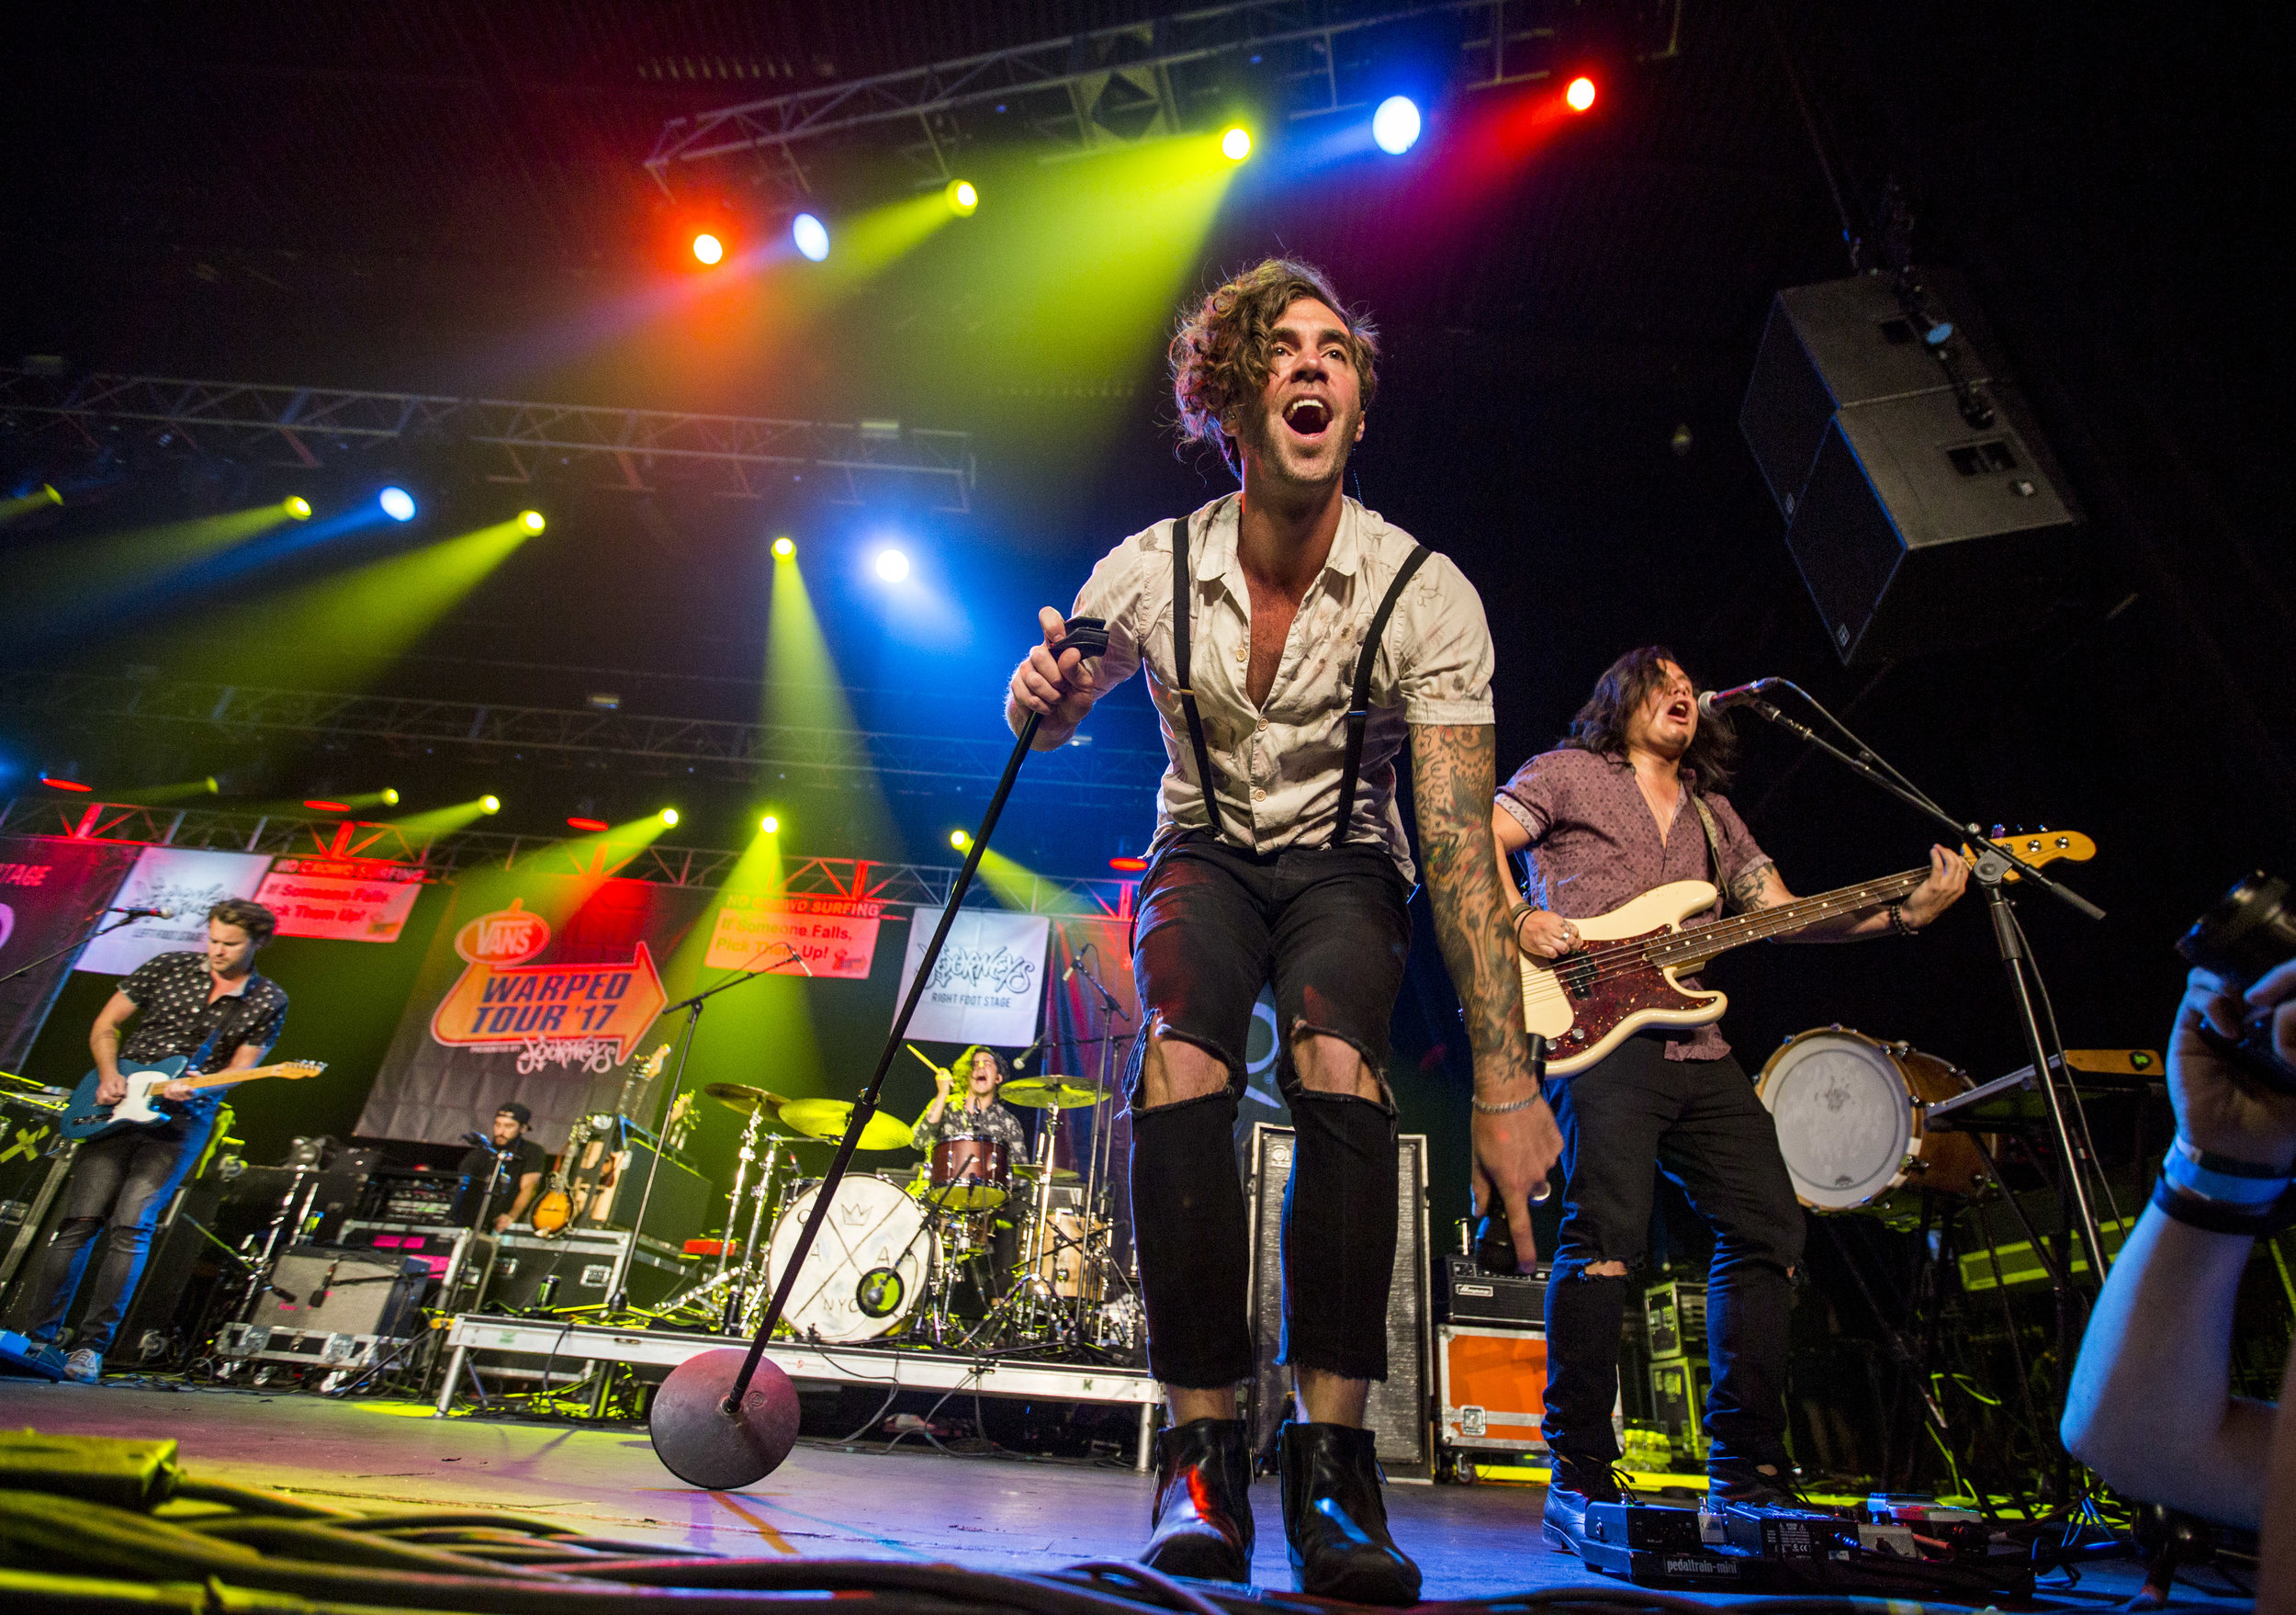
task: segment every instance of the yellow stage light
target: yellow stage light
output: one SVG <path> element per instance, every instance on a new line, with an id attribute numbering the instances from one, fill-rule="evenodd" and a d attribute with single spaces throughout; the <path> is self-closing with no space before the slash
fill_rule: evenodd
<path id="1" fill-rule="evenodd" d="M 783 559 L 793 558 L 796 548 L 793 539 L 786 536 L 776 537 L 772 545 L 772 551 L 775 556 Z"/>
<path id="2" fill-rule="evenodd" d="M 969 217 L 976 210 L 979 200 L 977 188 L 968 180 L 957 179 L 951 182 L 945 192 L 949 207 L 958 217 Z"/>
<path id="3" fill-rule="evenodd" d="M 1232 162 L 1241 162 L 1250 155 L 1253 144 L 1251 132 L 1240 124 L 1227 130 L 1221 138 L 1221 148 L 1222 154 Z"/>
<path id="4" fill-rule="evenodd" d="M 961 829 L 951 831 L 949 839 L 951 847 L 962 852 L 970 847 L 973 839 L 967 831 Z"/>
<path id="5" fill-rule="evenodd" d="M 288 516 L 297 521 L 308 520 L 312 514 L 312 507 L 309 501 L 301 496 L 290 496 L 283 502 L 283 508 Z"/>
<path id="6" fill-rule="evenodd" d="M 493 815 L 499 812 L 502 805 L 500 796 L 489 793 L 481 797 L 478 804 L 481 813 L 488 815 Z"/>
<path id="7" fill-rule="evenodd" d="M 658 817 L 664 827 L 675 827 L 680 821 L 680 812 L 673 807 L 666 807 L 659 811 Z"/>
<path id="8" fill-rule="evenodd" d="M 385 787 L 380 793 L 382 804 L 386 806 L 397 806 L 400 799 L 400 793 L 394 787 Z"/>
<path id="9" fill-rule="evenodd" d="M 546 524 L 546 519 L 542 513 L 530 509 L 521 513 L 518 520 L 526 532 L 533 534 L 539 534 L 544 531 Z"/>
<path id="10" fill-rule="evenodd" d="M 781 827 L 781 822 L 774 813 L 767 813 L 760 818 L 760 828 L 762 832 L 769 835 L 777 834 Z"/>

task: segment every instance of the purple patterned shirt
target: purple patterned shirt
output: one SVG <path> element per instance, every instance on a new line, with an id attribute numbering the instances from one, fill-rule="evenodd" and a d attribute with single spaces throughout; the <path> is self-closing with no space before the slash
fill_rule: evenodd
<path id="1" fill-rule="evenodd" d="M 1673 821 L 1663 837 L 1628 762 L 1584 750 L 1565 747 L 1532 757 L 1500 788 L 1496 803 L 1529 833 L 1527 898 L 1535 906 L 1573 920 L 1600 916 L 1663 884 L 1704 879 L 1726 889 L 1737 878 L 1771 863 L 1728 800 L 1715 794 L 1704 798 L 1716 823 L 1725 868 L 1715 874 L 1707 841 L 1690 799 L 1694 774 L 1686 768 Z M 1716 1059 L 1730 1052 L 1715 1023 L 1671 1035 L 1665 1053 L 1671 1059 Z M 1720 901 L 1683 923 L 1693 927 L 1722 917 Z"/>

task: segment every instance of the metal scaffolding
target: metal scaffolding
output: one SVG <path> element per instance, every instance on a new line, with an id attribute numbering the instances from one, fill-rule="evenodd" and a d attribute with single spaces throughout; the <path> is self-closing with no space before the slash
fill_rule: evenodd
<path id="1" fill-rule="evenodd" d="M 746 499 L 810 478 L 826 482 L 832 503 L 858 504 L 872 491 L 921 484 L 935 490 L 940 510 L 966 511 L 976 469 L 969 433 L 903 426 L 899 422 L 823 423 L 621 408 L 107 374 L 62 377 L 0 367 L 0 430 L 63 424 L 96 446 L 101 426 L 129 424 L 162 446 L 284 451 L 276 464 L 304 470 L 383 446 L 413 442 L 478 445 L 499 457 L 488 480 L 523 485 L 544 469 L 603 471 L 603 487 L 646 492 L 665 480 L 697 481 L 721 496 Z"/>
<path id="2" fill-rule="evenodd" d="M 199 808 L 179 808 L 50 798 L 14 798 L 0 808 L 0 835 L 41 836 L 301 858 L 378 860 L 417 867 L 434 881 L 477 867 L 636 880 L 680 887 L 719 890 L 743 854 L 737 851 L 681 848 L 588 838 L 558 839 L 465 830 L 433 835 L 412 834 L 392 824 Z M 944 907 L 959 871 L 954 867 L 837 858 L 792 858 L 776 883 L 757 889 L 760 896 L 819 896 L 875 902 L 890 908 Z M 1110 879 L 1064 879 L 1035 875 L 1029 893 L 1028 912 L 1084 917 L 1129 918 L 1136 882 Z M 980 906 L 1012 905 L 1016 892 L 975 887 L 968 901 Z"/>
<path id="3" fill-rule="evenodd" d="M 406 752 L 446 747 L 474 752 L 483 760 L 602 757 L 656 772 L 705 770 L 714 777 L 757 781 L 774 774 L 801 786 L 847 786 L 861 776 L 910 784 L 994 785 L 1012 744 L 1001 732 L 977 736 L 904 734 L 660 717 L 593 709 L 543 708 L 414 697 L 280 690 L 119 674 L 21 669 L 0 672 L 0 711 L 43 720 L 192 726 L 231 740 L 281 732 L 390 746 Z M 1166 764 L 1162 751 L 1074 744 L 1037 756 L 1028 771 L 1029 784 L 1074 793 L 1115 794 L 1142 804 Z"/>
<path id="4" fill-rule="evenodd" d="M 1587 0 L 1441 0 L 1436 5 L 1350 4 L 1345 0 L 1242 0 L 1151 21 L 1086 31 L 1027 45 L 743 103 L 666 123 L 645 165 L 666 192 L 675 165 L 755 152 L 765 178 L 791 201 L 812 192 L 801 146 L 866 130 L 894 130 L 922 185 L 953 178 L 950 157 L 974 139 L 1024 132 L 1061 155 L 1170 136 L 1229 115 L 1239 82 L 1259 86 L 1281 117 L 1298 120 L 1355 110 L 1366 104 L 1348 59 L 1377 52 L 1376 31 L 1437 24 L 1459 54 L 1448 82 L 1468 91 L 1540 80 L 1556 71 L 1561 23 L 1580 13 Z M 1615 0 L 1605 8 L 1623 13 L 1638 60 L 1671 57 L 1679 48 L 1682 0 Z"/>

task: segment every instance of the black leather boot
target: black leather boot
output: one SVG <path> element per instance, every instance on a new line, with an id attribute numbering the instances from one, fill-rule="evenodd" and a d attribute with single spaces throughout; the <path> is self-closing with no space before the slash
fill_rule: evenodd
<path id="1" fill-rule="evenodd" d="M 1422 1581 L 1419 1568 L 1395 1546 L 1388 1530 L 1372 1431 L 1332 1424 L 1289 1423 L 1280 1429 L 1279 1455 L 1282 1505 L 1289 1554 L 1298 1589 L 1310 1595 L 1357 1603 L 1397 1605 L 1417 1603 Z"/>
<path id="2" fill-rule="evenodd" d="M 1251 1469 L 1245 1425 L 1241 1419 L 1197 1419 L 1160 1432 L 1157 1438 L 1152 1539 L 1141 1562 L 1169 1575 L 1249 1584 L 1255 1530 L 1249 1497 Z"/>

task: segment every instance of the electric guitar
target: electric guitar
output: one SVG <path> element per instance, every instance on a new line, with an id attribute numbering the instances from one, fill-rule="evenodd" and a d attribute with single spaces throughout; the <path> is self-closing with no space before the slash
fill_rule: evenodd
<path id="1" fill-rule="evenodd" d="M 180 1079 L 195 1090 L 235 1085 L 245 1081 L 275 1078 L 296 1080 L 317 1077 L 326 1068 L 323 1062 L 294 1061 L 185 1078 L 190 1058 L 176 1055 L 152 1066 L 120 1060 L 118 1067 L 128 1086 L 126 1096 L 115 1104 L 104 1105 L 96 1098 L 102 1075 L 92 1068 L 81 1080 L 66 1103 L 60 1131 L 62 1138 L 85 1142 L 137 1127 L 155 1127 L 171 1122 L 182 1113 L 174 1101 L 157 1098 L 158 1090 Z"/>
<path id="2" fill-rule="evenodd" d="M 1548 1076 L 1573 1076 L 1612 1053 L 1625 1039 L 1648 1027 L 1690 1027 L 1719 1020 L 1727 1007 L 1726 994 L 1682 988 L 1677 978 L 1728 949 L 1797 931 L 1825 919 L 1887 904 L 1908 894 L 1930 875 L 1927 866 L 1684 930 L 1680 921 L 1713 907 L 1718 893 L 1707 881 L 1673 882 L 1652 889 L 1602 916 L 1574 920 L 1581 943 L 1572 952 L 1549 961 L 1525 955 L 1522 966 L 1525 1029 L 1547 1038 Z M 1994 842 L 2029 864 L 2091 859 L 2095 842 L 2080 832 L 2044 831 L 1994 838 Z"/>
<path id="3" fill-rule="evenodd" d="M 569 1173 L 580 1160 L 585 1145 L 612 1127 L 612 1116 L 583 1117 L 574 1124 L 564 1151 L 560 1154 L 530 1215 L 536 1235 L 548 1236 L 564 1229 L 582 1210 L 575 1202 Z M 625 1079 L 625 1096 L 659 1076 L 671 1045 L 666 1042 Z"/>

